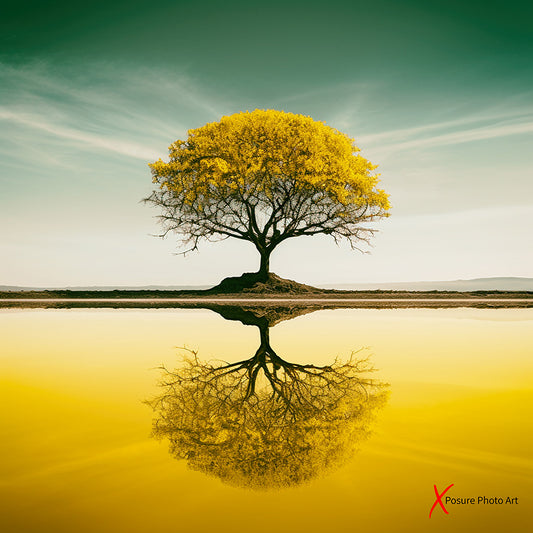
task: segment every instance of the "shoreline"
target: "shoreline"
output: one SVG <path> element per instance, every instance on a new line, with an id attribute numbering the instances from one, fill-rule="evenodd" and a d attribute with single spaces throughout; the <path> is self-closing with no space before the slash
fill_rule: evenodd
<path id="1" fill-rule="evenodd" d="M 372 308 L 376 309 L 409 308 L 488 308 L 492 309 L 513 308 L 533 308 L 533 298 L 484 298 L 480 297 L 460 298 L 423 298 L 419 297 L 405 298 L 372 298 L 292 297 L 258 297 L 246 298 L 241 296 L 234 297 L 157 298 L 0 298 L 0 309 L 71 309 L 75 308 L 116 309 L 185 309 L 242 307 L 249 308 L 304 308 L 311 309 Z"/>
<path id="2" fill-rule="evenodd" d="M 205 303 L 217 303 L 221 302 L 228 303 L 272 303 L 276 302 L 293 303 L 326 303 L 330 302 L 334 303 L 373 302 L 488 302 L 529 302 L 533 303 L 533 298 L 416 298 L 322 298 L 314 297 L 310 298 L 302 297 L 298 298 L 290 297 L 252 298 L 234 297 L 215 297 L 211 298 L 201 297 L 196 298 L 15 298 L 11 299 L 7 298 L 0 299 L 0 302 L 7 302 L 11 303 L 24 302 L 81 302 L 85 303 L 94 302 L 130 302 L 149 303 L 153 302 L 170 303 L 190 303 L 194 302 Z"/>
<path id="3" fill-rule="evenodd" d="M 262 299 L 373 299 L 460 299 L 483 298 L 500 299 L 504 298 L 521 299 L 533 299 L 533 291 L 508 291 L 490 290 L 468 291 L 437 291 L 371 290 L 350 291 L 327 289 L 312 291 L 286 291 L 282 292 L 266 291 L 213 292 L 212 290 L 167 290 L 163 291 L 155 290 L 79 290 L 57 289 L 56 290 L 20 291 L 0 291 L 0 300 L 51 299 L 139 299 L 207 299 L 212 300 L 224 298 L 253 300 Z"/>

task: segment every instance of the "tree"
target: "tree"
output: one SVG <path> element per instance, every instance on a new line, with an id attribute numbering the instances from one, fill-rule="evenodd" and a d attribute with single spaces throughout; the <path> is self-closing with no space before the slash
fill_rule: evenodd
<path id="1" fill-rule="evenodd" d="M 361 156 L 353 140 L 342 133 L 308 117 L 274 110 L 256 110 L 224 117 L 219 121 L 189 131 L 187 141 L 178 140 L 169 147 L 169 162 L 158 161 L 150 165 L 154 182 L 160 187 L 146 200 L 162 209 L 161 220 L 164 230 L 162 237 L 173 231 L 182 236 L 183 253 L 197 249 L 200 240 L 222 240 L 230 237 L 250 242 L 257 248 L 261 259 L 256 278 L 264 282 L 268 277 L 271 252 L 282 242 L 290 238 L 323 234 L 329 235 L 337 242 L 345 238 L 354 249 L 363 241 L 367 242 L 375 231 L 365 224 L 388 215 L 389 204 L 388 195 L 376 187 L 379 177 L 373 172 L 377 167 Z"/>
<path id="2" fill-rule="evenodd" d="M 360 443 L 371 435 L 371 425 L 378 411 L 385 405 L 388 395 L 386 384 L 368 378 L 367 373 L 372 370 L 366 358 L 359 359 L 354 352 L 345 363 L 338 360 L 327 366 L 290 363 L 277 355 L 270 345 L 269 325 L 294 316 L 294 309 L 280 310 L 265 314 L 232 307 L 224 311 L 226 318 L 257 326 L 260 332 L 260 346 L 251 358 L 233 363 L 201 361 L 195 352 L 191 352 L 178 369 L 171 371 L 164 369 L 161 394 L 149 403 L 157 414 L 153 422 L 153 434 L 156 438 L 169 440 L 171 454 L 178 459 L 185 459 L 190 468 L 219 478 L 229 484 L 257 489 L 281 488 L 303 483 L 340 466 L 351 458 Z"/>

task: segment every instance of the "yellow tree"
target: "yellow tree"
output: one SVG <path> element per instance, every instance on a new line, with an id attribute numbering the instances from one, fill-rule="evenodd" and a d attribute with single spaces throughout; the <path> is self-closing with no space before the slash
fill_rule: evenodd
<path id="1" fill-rule="evenodd" d="M 262 331 L 261 345 L 252 358 L 231 364 L 214 364 L 199 359 L 193 351 L 193 357 L 185 358 L 181 367 L 173 371 L 166 371 L 161 384 L 163 393 L 149 403 L 157 414 L 153 422 L 153 437 L 168 440 L 171 454 L 178 459 L 185 459 L 190 468 L 219 478 L 229 484 L 257 489 L 282 488 L 304 483 L 338 468 L 350 460 L 362 442 L 370 437 L 372 424 L 378 411 L 385 405 L 388 396 L 385 385 L 364 376 L 370 369 L 366 359 L 358 360 L 354 354 L 344 363 L 338 361 L 326 366 L 291 363 L 282 359 L 271 349 L 267 335 Z"/>
<path id="2" fill-rule="evenodd" d="M 192 351 L 174 371 L 164 370 L 160 394 L 149 403 L 156 413 L 153 423 L 153 434 L 156 438 L 168 440 L 171 454 L 178 459 L 185 459 L 190 468 L 219 478 L 229 484 L 257 489 L 283 488 L 300 484 L 340 467 L 352 458 L 360 443 L 371 436 L 371 428 L 378 411 L 385 406 L 388 396 L 388 385 L 370 378 L 371 366 L 367 358 L 360 358 L 354 352 L 345 363 L 338 360 L 324 366 L 292 363 L 280 357 L 270 345 L 269 328 L 281 321 L 313 310 L 308 308 L 243 308 L 232 306 L 211 307 L 225 318 L 258 327 L 260 335 L 260 344 L 253 357 L 232 363 L 203 361 Z"/>
<path id="3" fill-rule="evenodd" d="M 261 258 L 259 270 L 255 276 L 256 281 L 266 281 L 269 276 L 269 262 L 272 251 L 282 242 L 290 238 L 320 234 L 330 235 L 337 242 L 345 238 L 354 249 L 363 241 L 367 241 L 374 231 L 367 223 L 388 215 L 389 203 L 387 194 L 377 187 L 378 175 L 374 173 L 376 166 L 360 155 L 354 141 L 342 133 L 308 117 L 274 110 L 257 110 L 224 117 L 219 121 L 189 131 L 187 140 L 178 140 L 169 147 L 169 162 L 158 161 L 150 165 L 154 182 L 159 186 L 146 200 L 162 209 L 160 218 L 164 229 L 163 236 L 173 231 L 182 236 L 183 253 L 196 249 L 200 240 L 219 240 L 231 237 L 251 242 L 257 249 Z"/>

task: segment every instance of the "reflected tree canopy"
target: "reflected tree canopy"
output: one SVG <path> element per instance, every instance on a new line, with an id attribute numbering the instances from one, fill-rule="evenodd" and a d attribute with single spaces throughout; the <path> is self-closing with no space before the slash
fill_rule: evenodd
<path id="1" fill-rule="evenodd" d="M 156 414 L 152 431 L 155 437 L 170 440 L 170 453 L 179 459 L 186 459 L 190 468 L 215 476 L 229 484 L 257 489 L 280 488 L 300 484 L 341 465 L 352 456 L 361 441 L 369 436 L 371 423 L 377 410 L 385 404 L 387 397 L 386 385 L 368 378 L 368 372 L 372 370 L 367 359 L 354 352 L 346 362 L 336 361 L 326 366 L 290 363 L 277 355 L 270 345 L 269 326 L 282 320 L 295 316 L 295 312 L 273 311 L 263 314 L 238 308 L 226 309 L 226 317 L 258 326 L 260 333 L 260 345 L 253 357 L 233 363 L 202 361 L 194 351 L 188 352 L 179 368 L 172 371 L 164 369 L 161 395 L 149 402 Z"/>

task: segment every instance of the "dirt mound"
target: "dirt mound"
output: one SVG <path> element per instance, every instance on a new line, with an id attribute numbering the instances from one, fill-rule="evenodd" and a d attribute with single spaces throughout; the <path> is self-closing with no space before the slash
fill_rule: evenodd
<path id="1" fill-rule="evenodd" d="M 272 273 L 269 274 L 266 280 L 259 278 L 257 273 L 245 273 L 238 277 L 230 277 L 225 279 L 218 285 L 204 292 L 211 294 L 228 294 L 243 293 L 266 294 L 280 293 L 291 294 L 317 294 L 327 292 L 327 291 L 280 277 Z"/>

